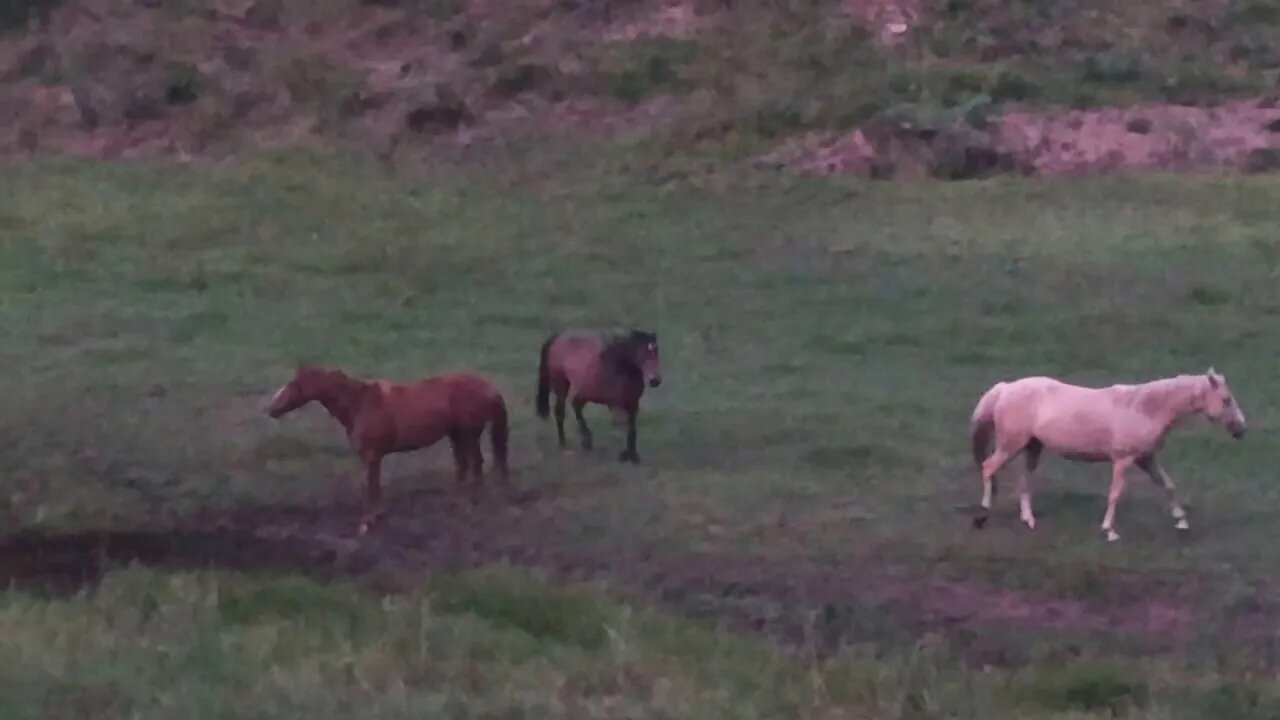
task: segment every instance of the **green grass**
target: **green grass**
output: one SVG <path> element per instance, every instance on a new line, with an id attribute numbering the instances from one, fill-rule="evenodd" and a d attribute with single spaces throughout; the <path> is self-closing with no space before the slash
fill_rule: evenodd
<path id="1" fill-rule="evenodd" d="M 1166 177 L 905 184 L 829 183 L 744 174 L 719 187 L 644 184 L 612 150 L 586 148 L 555 163 L 514 152 L 423 180 L 397 178 L 336 158 L 269 155 L 217 170 L 45 161 L 8 167 L 0 178 L 0 368 L 8 379 L 1 414 L 7 527 L 57 530 L 133 524 L 206 506 L 350 502 L 355 464 L 333 423 L 316 408 L 273 424 L 258 405 L 301 359 L 342 365 L 359 374 L 407 378 L 466 364 L 495 378 L 512 405 L 515 482 L 556 491 L 554 542 L 585 552 L 752 559 L 780 587 L 800 565 L 834 576 L 865 576 L 869 595 L 816 599 L 844 630 L 833 655 L 818 662 L 637 609 L 647 619 L 616 636 L 626 611 L 611 600 L 484 580 L 436 578 L 419 594 L 384 600 L 355 589 L 204 573 L 171 576 L 135 569 L 112 575 L 100 592 L 57 602 L 11 593 L 2 599 L 4 700 L 12 717 L 65 715 L 99 702 L 112 716 L 346 714 L 367 705 L 375 717 L 435 711 L 460 716 L 813 716 L 827 710 L 895 717 L 1127 714 L 1137 717 L 1267 716 L 1278 688 L 1256 672 L 1268 643 L 1237 644 L 1224 631 L 1257 608 L 1278 557 L 1269 509 L 1276 504 L 1275 375 L 1276 180 Z M 1254 428 L 1239 444 L 1198 422 L 1170 438 L 1164 461 L 1191 508 L 1192 535 L 1177 538 L 1155 487 L 1136 475 L 1117 519 L 1123 542 L 1107 546 L 1099 537 L 1106 469 L 1049 461 L 1035 502 L 1042 521 L 1033 535 L 1018 529 L 1008 481 L 990 529 L 975 534 L 958 508 L 980 497 L 966 449 L 968 411 L 993 381 L 1038 372 L 1096 384 L 1199 371 L 1211 364 L 1226 373 Z M 623 437 L 592 409 L 598 453 L 564 458 L 531 409 L 538 343 L 554 327 L 621 324 L 658 329 L 667 381 L 643 401 L 639 468 L 613 462 Z M 941 579 L 1116 608 L 1160 598 L 1189 605 L 1196 636 L 1160 651 L 1122 636 L 975 624 L 961 633 L 907 620 L 874 602 L 875 583 L 894 577 Z M 825 609 L 776 594 L 711 589 L 670 599 L 673 609 L 727 618 L 743 607 L 798 623 Z M 389 461 L 389 493 L 452 483 L 446 447 Z M 1020 661 L 989 673 L 959 658 L 983 642 Z"/>

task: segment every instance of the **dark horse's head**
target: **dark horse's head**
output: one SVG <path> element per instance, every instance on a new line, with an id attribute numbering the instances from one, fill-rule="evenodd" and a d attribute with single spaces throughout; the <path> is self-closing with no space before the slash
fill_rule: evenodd
<path id="1" fill-rule="evenodd" d="M 266 409 L 267 414 L 273 418 L 278 418 L 322 397 L 333 385 L 340 374 L 336 371 L 310 365 L 302 364 L 297 367 L 293 377 L 289 382 L 278 389 L 271 399 Z"/>
<path id="2" fill-rule="evenodd" d="M 639 373 L 643 381 L 650 387 L 658 387 L 662 382 L 657 334 L 640 330 L 630 330 L 611 339 L 604 350 L 605 355 L 624 367 L 630 368 Z"/>

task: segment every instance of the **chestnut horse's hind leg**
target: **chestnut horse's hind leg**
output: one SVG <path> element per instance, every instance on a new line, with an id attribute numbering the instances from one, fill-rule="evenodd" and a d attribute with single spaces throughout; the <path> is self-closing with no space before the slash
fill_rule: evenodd
<path id="1" fill-rule="evenodd" d="M 627 419 L 627 428 L 626 449 L 620 454 L 620 460 L 624 462 L 629 462 L 637 464 L 641 461 L 636 448 L 637 420 L 638 406 L 626 407 Z"/>
<path id="2" fill-rule="evenodd" d="M 1175 527 L 1180 530 L 1189 530 L 1189 524 L 1186 518 L 1186 513 L 1178 499 L 1175 485 L 1153 454 L 1139 459 L 1135 463 L 1159 486 L 1164 489 L 1170 508 L 1171 514 L 1175 521 Z"/>
<path id="3" fill-rule="evenodd" d="M 366 489 L 365 510 L 358 525 L 357 534 L 363 536 L 384 517 L 385 511 L 382 506 L 382 497 L 380 475 L 381 457 L 371 457 L 365 460 L 366 470 Z"/>
<path id="4" fill-rule="evenodd" d="M 578 425 L 582 448 L 587 451 L 593 450 L 593 437 L 583 414 L 583 410 L 587 402 L 579 398 L 575 398 L 572 403 L 574 412 Z"/>

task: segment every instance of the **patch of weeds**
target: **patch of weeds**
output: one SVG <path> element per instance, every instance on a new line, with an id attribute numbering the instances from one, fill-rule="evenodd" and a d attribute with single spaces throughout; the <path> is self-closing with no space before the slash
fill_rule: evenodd
<path id="1" fill-rule="evenodd" d="M 1186 717 L 1209 718 L 1230 718 L 1234 720 L 1272 720 L 1280 715 L 1280 701 L 1273 697 L 1267 697 L 1254 687 L 1234 682 L 1225 682 L 1209 688 L 1188 693 L 1184 707 Z"/>
<path id="2" fill-rule="evenodd" d="M 607 637 L 606 625 L 611 618 L 603 603 L 589 596 L 554 590 L 515 578 L 494 573 L 461 575 L 436 584 L 432 594 L 436 607 L 447 613 L 469 613 L 493 623 L 518 629 L 540 640 L 572 645 L 590 650 L 600 647 Z"/>
<path id="3" fill-rule="evenodd" d="M 285 577 L 252 583 L 227 583 L 218 588 L 218 610 L 221 618 L 230 623 L 244 625 L 270 621 L 293 621 L 305 615 L 309 627 L 327 627 L 331 625 L 347 627 L 361 615 L 361 604 L 354 594 L 341 593 L 306 579 Z"/>
<path id="4" fill-rule="evenodd" d="M 0 33 L 4 33 L 24 29 L 31 18 L 39 18 L 43 21 L 48 18 L 49 14 L 60 4 L 61 0 L 0 0 Z"/>
<path id="5" fill-rule="evenodd" d="M 1243 26 L 1269 25 L 1268 26 L 1280 25 L 1280 3 L 1276 0 L 1232 0 L 1226 9 L 1225 14 L 1229 22 Z"/>
<path id="6" fill-rule="evenodd" d="M 1061 711 L 1073 710 L 1122 712 L 1131 707 L 1141 707 L 1146 704 L 1148 689 L 1144 681 L 1132 677 L 1131 672 L 1118 664 L 1084 661 L 1066 665 L 1038 668 L 1032 672 L 1022 690 L 1025 699 L 1046 708 Z"/>
<path id="7" fill-rule="evenodd" d="M 1140 57 L 1124 51 L 1110 50 L 1089 55 L 1083 60 L 1082 77 L 1089 82 L 1119 84 L 1135 83 L 1144 77 L 1144 66 Z"/>
<path id="8" fill-rule="evenodd" d="M 1197 285 L 1190 290 L 1188 297 L 1191 302 L 1202 307 L 1211 307 L 1223 305 L 1229 303 L 1232 299 L 1231 295 L 1224 291 L 1205 285 Z"/>

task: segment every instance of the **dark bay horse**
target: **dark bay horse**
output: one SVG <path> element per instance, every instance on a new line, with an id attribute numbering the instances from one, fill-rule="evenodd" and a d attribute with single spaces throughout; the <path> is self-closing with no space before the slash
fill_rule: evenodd
<path id="1" fill-rule="evenodd" d="M 508 419 L 506 404 L 499 390 L 487 379 L 469 372 L 448 373 L 404 384 L 395 384 L 382 380 L 359 380 L 339 370 L 301 364 L 290 381 L 275 393 L 266 412 L 275 419 L 316 400 L 344 427 L 348 439 L 364 466 L 366 475 L 366 507 L 357 532 L 363 536 L 383 514 L 381 492 L 381 464 L 385 455 L 425 448 L 446 437 L 450 439 L 457 472 L 457 482 L 462 485 L 470 471 L 476 489 L 483 483 L 483 458 L 480 442 L 484 429 L 489 426 L 494 460 L 504 485 L 510 483 L 507 459 Z"/>
<path id="2" fill-rule="evenodd" d="M 550 393 L 556 396 L 555 417 L 560 447 L 566 447 L 564 424 L 566 399 L 570 394 L 583 449 L 592 450 L 592 434 L 583 415 L 583 409 L 588 402 L 607 406 L 615 413 L 625 413 L 627 428 L 627 444 L 619 459 L 624 462 L 640 463 L 636 445 L 636 422 L 640 399 L 647 386 L 657 388 L 661 383 L 658 341 L 655 333 L 633 329 L 615 333 L 584 331 L 564 331 L 553 334 L 544 343 L 541 349 L 536 406 L 538 416 L 546 420 L 550 411 Z"/>

